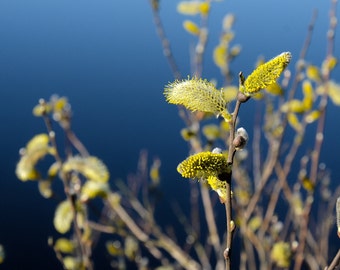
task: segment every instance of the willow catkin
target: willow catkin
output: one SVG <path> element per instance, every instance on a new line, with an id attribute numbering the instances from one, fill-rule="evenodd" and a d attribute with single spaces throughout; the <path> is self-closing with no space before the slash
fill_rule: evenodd
<path id="1" fill-rule="evenodd" d="M 182 105 L 188 109 L 192 111 L 199 111 L 212 113 L 218 116 L 220 115 L 226 119 L 226 120 L 230 119 L 230 115 L 227 111 L 226 107 L 227 103 L 224 99 L 221 91 L 217 90 L 214 85 L 206 80 L 195 78 L 179 81 L 178 79 L 174 82 L 167 85 L 164 90 L 164 94 L 168 103 Z"/>
<path id="2" fill-rule="evenodd" d="M 257 67 L 246 79 L 242 88 L 241 89 L 246 95 L 250 95 L 255 93 L 262 89 L 263 89 L 272 84 L 276 82 L 280 75 L 290 62 L 292 56 L 290 52 L 284 52 L 279 55 L 275 57 L 267 62 Z"/>

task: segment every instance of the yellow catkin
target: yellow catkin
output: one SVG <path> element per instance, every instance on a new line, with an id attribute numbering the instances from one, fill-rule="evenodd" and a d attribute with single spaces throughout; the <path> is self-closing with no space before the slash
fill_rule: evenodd
<path id="1" fill-rule="evenodd" d="M 220 115 L 227 121 L 229 121 L 231 117 L 226 108 L 227 103 L 224 99 L 221 91 L 217 90 L 214 85 L 206 80 L 195 78 L 179 81 L 178 79 L 174 82 L 167 85 L 164 90 L 164 94 L 168 103 L 182 105 L 188 109 L 192 111 L 199 111 L 212 113 L 218 116 Z"/>
<path id="2" fill-rule="evenodd" d="M 276 81 L 289 63 L 291 59 L 291 52 L 284 52 L 267 62 L 259 66 L 248 76 L 240 90 L 247 95 L 251 95 L 263 89 L 276 82 Z"/>
<path id="3" fill-rule="evenodd" d="M 76 156 L 70 158 L 64 163 L 62 167 L 62 171 L 66 173 L 71 171 L 75 171 L 79 172 L 84 175 L 84 176 L 90 180 L 103 183 L 107 182 L 109 178 L 109 173 L 107 168 L 103 162 L 97 158 L 92 156 L 88 157 L 84 157 Z"/>
<path id="4" fill-rule="evenodd" d="M 153 184 L 158 185 L 160 181 L 160 169 L 161 163 L 160 159 L 156 158 L 153 162 L 150 169 L 149 175 L 151 180 Z"/>
<path id="5" fill-rule="evenodd" d="M 16 174 L 18 178 L 22 181 L 32 180 L 36 180 L 39 178 L 39 174 L 35 168 L 37 162 L 48 154 L 52 153 L 52 149 L 49 145 L 49 138 L 47 134 L 38 134 L 31 139 L 27 144 L 19 161 L 16 167 Z"/>
<path id="6" fill-rule="evenodd" d="M 313 88 L 311 83 L 309 80 L 305 80 L 302 85 L 302 88 L 304 96 L 302 103 L 303 102 L 304 109 L 307 111 L 311 110 L 313 106 Z"/>
<path id="7" fill-rule="evenodd" d="M 319 82 L 321 81 L 321 77 L 320 72 L 318 67 L 313 65 L 309 65 L 308 67 L 307 65 L 306 72 L 307 79 L 308 77 L 309 79 L 314 81 Z"/>
<path id="8" fill-rule="evenodd" d="M 282 96 L 284 94 L 283 90 L 279 84 L 275 82 L 275 83 L 272 84 L 266 87 L 265 90 L 269 93 L 273 95 L 280 96 Z"/>
<path id="9" fill-rule="evenodd" d="M 226 181 L 222 181 L 216 176 L 215 176 L 212 175 L 207 178 L 207 181 L 212 190 L 214 190 L 218 195 L 221 201 L 221 202 L 225 202 L 227 200 L 226 185 Z"/>
<path id="10" fill-rule="evenodd" d="M 224 68 L 227 64 L 227 47 L 224 45 L 226 44 L 220 44 L 216 46 L 213 52 L 213 60 L 216 65 L 220 68 Z"/>
<path id="11" fill-rule="evenodd" d="M 183 177 L 188 178 L 206 178 L 209 176 L 213 175 L 217 176 L 227 170 L 227 160 L 224 154 L 214 153 L 207 151 L 209 152 L 203 152 L 190 156 L 185 160 L 178 165 L 177 170 Z"/>
<path id="12" fill-rule="evenodd" d="M 226 99 L 226 102 L 229 102 L 235 100 L 237 96 L 238 91 L 238 87 L 234 86 L 230 85 L 232 86 L 227 86 L 223 88 L 222 89 L 223 97 L 225 101 Z"/>
<path id="13" fill-rule="evenodd" d="M 81 201 L 86 201 L 97 197 L 101 197 L 105 198 L 110 190 L 109 187 L 108 183 L 104 183 L 92 181 L 86 181 L 81 190 L 81 197 L 80 195 Z"/>
<path id="14" fill-rule="evenodd" d="M 337 64 L 337 59 L 333 56 L 331 56 L 329 57 L 323 61 L 321 69 L 323 74 L 327 74 L 329 72 L 334 69 Z"/>
<path id="15" fill-rule="evenodd" d="M 192 21 L 190 20 L 185 20 L 183 23 L 183 28 L 188 32 L 193 35 L 198 35 L 200 34 L 200 30 L 199 26 Z"/>
<path id="16" fill-rule="evenodd" d="M 333 103 L 338 106 L 340 105 L 340 85 L 332 81 L 330 81 L 328 87 L 328 94 Z"/>
<path id="17" fill-rule="evenodd" d="M 204 1 L 206 2 L 202 2 L 199 6 L 199 9 L 202 16 L 207 16 L 209 13 L 210 9 L 210 5 L 209 1 Z"/>
<path id="18" fill-rule="evenodd" d="M 74 244 L 72 241 L 66 238 L 58 238 L 54 245 L 55 250 L 57 250 L 65 254 L 66 253 L 72 253 L 74 250 L 75 249 Z"/>
<path id="19" fill-rule="evenodd" d="M 290 124 L 292 128 L 294 128 L 298 133 L 301 129 L 301 124 L 298 118 L 295 113 L 288 113 L 287 116 L 288 123 Z"/>
<path id="20" fill-rule="evenodd" d="M 177 11 L 182 14 L 187 15 L 196 15 L 201 13 L 201 4 L 203 4 L 199 1 L 181 1 L 177 6 Z"/>
<path id="21" fill-rule="evenodd" d="M 59 233 L 63 234 L 69 231 L 71 227 L 73 218 L 74 217 L 71 204 L 68 200 L 63 200 L 65 201 L 60 202 L 57 207 L 55 213 L 53 222 L 55 228 Z"/>
<path id="22" fill-rule="evenodd" d="M 284 242 L 280 241 L 280 242 L 275 243 L 272 249 L 271 254 L 271 258 L 273 261 L 278 267 L 287 268 L 290 266 L 291 258 L 292 253 L 291 250 L 289 243 Z"/>
<path id="23" fill-rule="evenodd" d="M 310 124 L 316 121 L 320 116 L 320 111 L 318 110 L 314 110 L 310 112 L 306 115 L 305 120 L 308 124 Z"/>
<path id="24" fill-rule="evenodd" d="M 293 99 L 285 103 L 281 106 L 281 110 L 282 112 L 299 113 L 303 113 L 305 111 L 305 107 L 303 102 L 297 99 Z"/>
<path id="25" fill-rule="evenodd" d="M 218 126 L 214 124 L 208 124 L 210 125 L 206 125 L 202 128 L 202 132 L 207 139 L 211 141 L 215 140 L 219 138 L 221 134 L 220 135 L 220 130 Z"/>

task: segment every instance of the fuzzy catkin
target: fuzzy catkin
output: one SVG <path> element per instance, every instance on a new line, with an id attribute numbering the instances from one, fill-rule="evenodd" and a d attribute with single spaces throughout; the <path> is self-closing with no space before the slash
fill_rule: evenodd
<path id="1" fill-rule="evenodd" d="M 222 173 L 227 169 L 227 160 L 225 155 L 217 153 L 207 152 L 202 152 L 196 154 L 189 157 L 178 165 L 177 170 L 183 177 L 188 178 L 199 178 L 203 177 L 206 178 L 211 175 L 217 176 Z"/>
<path id="2" fill-rule="evenodd" d="M 292 57 L 290 52 L 284 52 L 279 55 L 275 57 L 267 62 L 257 67 L 246 79 L 243 86 L 242 90 L 246 95 L 250 95 L 255 93 L 262 89 L 263 89 L 276 82 L 276 81 L 289 63 Z"/>
<path id="3" fill-rule="evenodd" d="M 214 85 L 206 80 L 195 78 L 180 81 L 176 80 L 176 81 L 167 85 L 164 90 L 164 94 L 168 103 L 182 105 L 188 109 L 192 111 L 197 111 L 208 112 L 212 113 L 216 115 L 222 115 L 225 119 L 229 119 L 230 116 L 226 109 L 226 105 L 227 103 L 224 99 L 221 91 L 217 90 Z"/>

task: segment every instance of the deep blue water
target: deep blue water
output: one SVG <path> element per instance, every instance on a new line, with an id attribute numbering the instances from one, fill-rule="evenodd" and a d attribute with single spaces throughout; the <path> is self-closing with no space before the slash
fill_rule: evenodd
<path id="1" fill-rule="evenodd" d="M 0 243 L 4 245 L 7 255 L 6 263 L 0 269 L 60 269 L 52 251 L 47 246 L 47 236 L 55 234 L 52 223 L 54 203 L 40 197 L 35 183 L 21 183 L 14 175 L 15 165 L 18 159 L 18 151 L 34 134 L 45 131 L 42 121 L 32 116 L 31 112 L 40 97 L 48 99 L 53 93 L 69 97 L 74 113 L 74 130 L 92 154 L 98 156 L 108 165 L 113 179 L 123 178 L 136 168 L 138 155 L 141 149 L 148 149 L 150 157 L 159 156 L 162 161 L 161 174 L 168 198 L 183 195 L 175 181 L 182 181 L 175 169 L 179 161 L 187 155 L 186 143 L 180 138 L 179 131 L 183 125 L 177 114 L 177 108 L 166 104 L 162 92 L 164 85 L 174 79 L 165 59 L 154 27 L 150 8 L 147 0 L 138 1 L 38 0 L 1 0 L 0 5 L 0 86 L 1 160 L 0 173 L 1 177 L 0 200 Z M 258 56 L 272 57 L 283 51 L 291 51 L 293 56 L 298 56 L 314 9 L 318 9 L 318 18 L 307 60 L 319 65 L 325 55 L 326 33 L 328 22 L 329 1 L 311 0 L 293 0 L 285 1 L 261 0 L 255 1 L 247 0 L 229 1 L 214 4 L 209 24 L 211 37 L 207 49 L 211 51 L 217 43 L 223 15 L 227 12 L 234 12 L 237 17 L 235 28 L 236 35 L 235 42 L 242 45 L 242 53 L 231 67 L 237 72 L 241 70 L 247 75 L 251 71 Z M 181 29 L 184 17 L 176 13 L 176 5 L 179 1 L 161 0 L 161 14 L 166 31 L 183 75 L 190 74 L 189 45 L 195 40 Z M 339 113 L 339 108 L 330 108 L 328 116 L 330 127 L 326 132 L 325 150 L 321 157 L 333 171 L 334 182 L 340 178 L 340 173 L 336 171 L 338 159 L 327 154 L 331 146 L 334 153 L 340 151 L 340 144 L 336 143 L 339 129 L 332 119 Z M 211 56 L 206 56 L 203 77 L 221 79 L 219 71 L 211 61 Z M 254 103 L 240 115 L 244 125 L 251 121 L 254 108 Z M 336 54 L 339 55 L 339 34 L 336 43 Z M 335 79 L 340 80 L 338 67 L 335 72 Z M 181 182 L 180 187 L 187 187 Z"/>

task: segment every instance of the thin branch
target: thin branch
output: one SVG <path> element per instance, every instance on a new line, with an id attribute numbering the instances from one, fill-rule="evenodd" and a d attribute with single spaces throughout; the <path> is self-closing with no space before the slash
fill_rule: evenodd
<path id="1" fill-rule="evenodd" d="M 180 79 L 181 77 L 175 58 L 173 56 L 172 51 L 169 40 L 167 39 L 163 25 L 160 17 L 159 12 L 158 5 L 156 8 L 156 6 L 152 4 L 153 0 L 150 0 L 150 4 L 152 9 L 153 18 L 157 33 L 160 39 L 163 50 L 163 53 L 166 58 L 171 69 L 173 75 L 175 79 Z"/>
<path id="2" fill-rule="evenodd" d="M 320 104 L 319 106 L 320 116 L 317 123 L 317 130 L 316 132 L 314 148 L 311 159 L 311 165 L 310 180 L 315 186 L 317 179 L 317 175 L 320 156 L 321 150 L 323 144 L 325 124 L 326 114 L 326 110 L 328 102 L 328 83 L 330 79 L 330 71 L 328 67 L 322 73 L 325 84 L 325 90 L 321 98 Z M 307 198 L 303 213 L 303 218 L 301 222 L 300 233 L 299 245 L 297 251 L 295 264 L 294 269 L 297 270 L 301 269 L 302 264 L 304 259 L 304 253 L 307 235 L 311 209 L 314 200 L 311 194 Z M 327 37 L 328 39 L 328 48 L 326 57 L 326 61 L 330 59 L 333 55 L 334 42 L 336 23 L 336 10 L 337 0 L 333 0 L 332 3 L 330 13 L 330 26 Z"/>

